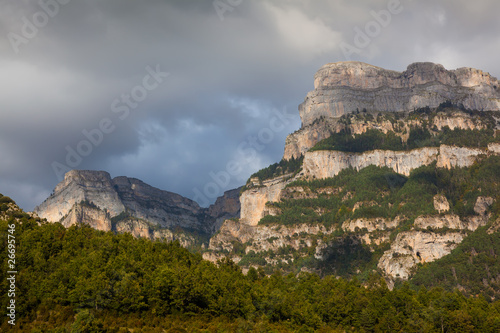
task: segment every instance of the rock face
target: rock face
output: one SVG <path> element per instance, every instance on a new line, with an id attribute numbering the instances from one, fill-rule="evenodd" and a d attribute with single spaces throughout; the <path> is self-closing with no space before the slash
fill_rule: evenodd
<path id="1" fill-rule="evenodd" d="M 102 210 L 107 209 L 111 217 L 115 216 L 126 209 L 115 189 L 109 173 L 102 171 L 84 171 L 72 170 L 65 174 L 65 179 L 57 185 L 52 195 L 48 198 L 40 205 L 35 208 L 34 212 L 38 214 L 41 218 L 45 218 L 49 221 L 54 222 L 60 221 L 72 208 L 77 203 L 83 201 L 87 201 L 91 202 Z"/>
<path id="2" fill-rule="evenodd" d="M 498 144 L 490 144 L 487 149 L 457 147 L 442 145 L 438 147 L 428 147 L 405 151 L 375 150 L 362 153 L 350 153 L 330 150 L 326 151 L 317 151 L 307 152 L 304 157 L 303 170 L 293 178 L 289 175 L 280 176 L 254 185 L 242 193 L 240 198 L 241 206 L 241 222 L 250 225 L 257 225 L 260 219 L 271 212 L 265 203 L 279 201 L 286 185 L 297 179 L 323 179 L 336 176 L 341 171 L 348 168 L 359 170 L 370 165 L 381 167 L 388 167 L 401 174 L 408 176 L 411 171 L 422 166 L 437 162 L 437 167 L 445 168 L 464 167 L 470 167 L 480 155 L 498 155 Z"/>
<path id="3" fill-rule="evenodd" d="M 434 207 L 439 213 L 443 213 L 449 211 L 450 208 L 449 203 L 447 199 L 444 195 L 435 195 L 433 199 Z"/>
<path id="4" fill-rule="evenodd" d="M 107 231 L 112 229 L 111 218 L 122 220 L 128 217 L 126 225 L 113 227 L 119 231 L 127 231 L 137 236 L 155 237 L 170 239 L 170 235 L 155 232 L 152 228 L 171 229 L 179 228 L 186 230 L 210 234 L 216 231 L 221 224 L 220 219 L 238 217 L 239 211 L 238 190 L 229 191 L 213 205 L 208 208 L 202 208 L 195 202 L 180 195 L 155 188 L 137 179 L 125 177 L 117 177 L 112 180 L 108 172 L 100 171 L 88 171 L 72 170 L 66 174 L 64 180 L 57 185 L 52 195 L 35 209 L 35 213 L 51 222 L 62 222 L 66 227 L 79 223 L 86 223 L 97 229 Z M 121 213 L 123 218 L 118 217 Z"/>
<path id="5" fill-rule="evenodd" d="M 207 214 L 215 220 L 214 224 L 213 222 L 212 233 L 213 233 L 220 229 L 221 226 L 226 219 L 236 218 L 240 216 L 240 201 L 239 197 L 240 195 L 241 187 L 236 189 L 235 189 L 224 192 L 223 196 L 217 198 L 215 203 L 208 208 Z"/>
<path id="6" fill-rule="evenodd" d="M 442 145 L 438 148 L 434 147 L 428 147 L 405 151 L 376 150 L 362 153 L 349 153 L 337 151 L 315 151 L 306 153 L 303 164 L 304 176 L 309 179 L 317 179 L 333 177 L 345 168 L 352 168 L 359 170 L 370 165 L 374 165 L 380 167 L 388 167 L 401 174 L 408 176 L 412 170 L 424 165 L 428 165 L 437 160 L 437 166 L 445 168 L 460 167 L 467 167 L 471 166 L 479 155 L 484 154 L 496 154 L 496 149 L 488 150 L 469 148 L 465 148 Z"/>
<path id="7" fill-rule="evenodd" d="M 304 101 L 299 107 L 300 115 L 304 126 L 311 124 L 322 116 L 329 118 L 339 117 L 347 113 L 360 110 L 391 112 L 402 111 L 411 111 L 415 108 L 426 107 L 435 107 L 448 100 L 474 110 L 500 110 L 500 82 L 489 74 L 479 70 L 470 68 L 462 68 L 455 70 L 447 70 L 441 65 L 430 63 L 416 63 L 409 65 L 406 71 L 398 72 L 385 69 L 359 62 L 339 62 L 325 65 L 319 69 L 314 78 L 314 90 L 308 94 Z"/>
<path id="8" fill-rule="evenodd" d="M 108 214 L 101 210 L 84 204 L 77 204 L 79 203 L 73 205 L 73 206 L 66 216 L 61 219 L 61 224 L 68 228 L 68 227 L 79 224 L 79 223 L 86 224 L 98 230 L 106 231 L 110 231 L 112 229 L 111 220 Z"/>
<path id="9" fill-rule="evenodd" d="M 411 127 L 422 127 L 423 124 L 422 119 L 411 119 L 407 113 L 398 113 L 394 115 L 399 118 L 407 118 L 402 121 L 397 121 L 381 118 L 377 116 L 383 113 L 370 114 L 366 113 L 362 113 L 360 117 L 358 114 L 349 114 L 341 118 L 320 118 L 310 125 L 304 126 L 297 131 L 289 135 L 286 140 L 283 158 L 288 161 L 292 157 L 297 158 L 304 154 L 312 147 L 322 140 L 330 137 L 332 133 L 337 133 L 344 130 L 355 135 L 363 133 L 370 129 L 380 131 L 384 133 L 391 131 L 401 138 L 403 142 L 407 141 Z M 459 110 L 456 110 L 451 112 L 439 113 L 435 116 L 426 120 L 433 129 L 440 131 L 446 127 L 452 130 L 456 129 L 471 130 L 481 130 L 486 128 L 488 124 L 485 120 L 477 115 L 471 115 Z M 490 112 L 494 117 L 498 116 L 498 112 Z M 496 127 L 496 131 L 500 130 L 500 122 Z M 500 149 L 499 145 L 496 149 Z"/>
<path id="10" fill-rule="evenodd" d="M 257 225 L 260 219 L 265 216 L 266 204 L 268 202 L 277 202 L 280 198 L 281 192 L 287 184 L 293 181 L 290 174 L 288 174 L 265 181 L 261 184 L 254 180 L 253 186 L 243 192 L 240 197 L 241 209 L 241 221 L 246 224 L 251 225 Z"/>
<path id="11" fill-rule="evenodd" d="M 416 231 L 403 232 L 398 234 L 395 241 L 391 245 L 391 249 L 385 252 L 378 263 L 378 267 L 388 276 L 392 278 L 397 278 L 408 279 L 414 266 L 421 262 L 428 262 L 436 260 L 450 253 L 463 239 L 466 235 L 461 232 L 454 232 L 442 234 L 431 233 Z"/>

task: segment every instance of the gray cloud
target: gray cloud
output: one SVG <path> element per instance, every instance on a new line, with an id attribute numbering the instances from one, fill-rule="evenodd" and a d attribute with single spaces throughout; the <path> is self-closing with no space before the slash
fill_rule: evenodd
<path id="1" fill-rule="evenodd" d="M 59 180 L 50 165 L 55 161 L 65 163 L 67 145 L 74 149 L 85 137 L 81 131 L 96 129 L 103 118 L 109 118 L 114 128 L 76 168 L 106 170 L 114 176 L 123 175 L 139 178 L 157 187 L 195 198 L 195 191 L 214 181 L 212 175 L 225 171 L 229 161 L 241 162 L 241 170 L 224 186 L 219 186 L 220 192 L 241 185 L 251 173 L 281 159 L 285 137 L 300 126 L 297 106 L 312 88 L 314 72 L 325 63 L 347 60 L 339 46 L 342 42 L 354 45 L 355 28 L 364 29 L 374 18 L 370 11 L 386 10 L 391 0 L 363 1 L 243 1 L 231 11 L 224 12 L 222 21 L 210 1 L 74 1 L 58 6 L 58 12 L 47 20 L 34 36 L 18 46 L 19 52 L 15 53 L 7 35 L 13 32 L 21 36 L 24 25 L 43 10 L 38 1 L 3 0 L 0 4 L 0 86 L 2 93 L 0 103 L 0 192 L 13 197 L 23 208 L 30 210 L 47 196 Z M 500 9 L 498 1 L 420 1 L 400 0 L 401 12 L 392 16 L 389 24 L 350 58 L 401 71 L 413 61 L 435 61 L 449 68 L 468 66 L 483 69 L 498 77 L 500 70 L 496 54 L 500 46 L 499 23 L 496 16 Z M 147 97 L 122 120 L 112 110 L 112 103 L 142 84 L 148 67 L 157 66 L 170 74 L 158 87 L 147 92 Z M 240 146 L 269 126 L 274 113 L 285 108 L 296 116 L 249 160 L 242 156 Z"/>

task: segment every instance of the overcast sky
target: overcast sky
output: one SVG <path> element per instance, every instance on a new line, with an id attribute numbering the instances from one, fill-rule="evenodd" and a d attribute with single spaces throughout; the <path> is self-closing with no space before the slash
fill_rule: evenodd
<path id="1" fill-rule="evenodd" d="M 60 0 L 0 0 L 0 193 L 10 196 L 25 210 L 31 210 L 48 196 L 66 169 L 106 170 L 114 177 L 123 175 L 138 178 L 158 188 L 178 193 L 205 205 L 227 190 L 244 184 L 250 174 L 281 159 L 286 136 L 300 127 L 298 106 L 313 87 L 313 76 L 322 65 L 330 62 L 357 60 L 390 69 L 402 71 L 413 61 L 430 61 L 440 63 L 449 69 L 467 66 L 478 68 L 500 77 L 500 23 L 500 2 L 496 0 L 374 0 L 293 0 L 273 1 L 229 0 L 206 1 Z"/>

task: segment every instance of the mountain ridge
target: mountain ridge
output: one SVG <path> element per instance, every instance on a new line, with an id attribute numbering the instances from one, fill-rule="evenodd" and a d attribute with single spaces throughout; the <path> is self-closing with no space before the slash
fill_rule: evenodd
<path id="1" fill-rule="evenodd" d="M 221 225 L 221 219 L 235 217 L 239 214 L 239 205 L 231 202 L 227 211 L 225 206 L 239 189 L 228 191 L 215 203 L 207 208 L 202 208 L 194 201 L 172 192 L 161 190 L 149 185 L 138 179 L 121 176 L 113 178 L 105 171 L 77 170 L 70 170 L 55 188 L 53 193 L 41 204 L 34 208 L 34 212 L 42 218 L 46 218 L 50 222 L 60 222 L 67 227 L 80 223 L 86 223 L 100 230 L 108 231 L 112 229 L 128 231 L 135 235 L 145 235 L 150 238 L 164 238 L 161 234 L 155 233 L 153 229 L 162 229 L 175 230 L 179 228 L 189 232 L 195 231 L 204 234 L 211 234 Z"/>

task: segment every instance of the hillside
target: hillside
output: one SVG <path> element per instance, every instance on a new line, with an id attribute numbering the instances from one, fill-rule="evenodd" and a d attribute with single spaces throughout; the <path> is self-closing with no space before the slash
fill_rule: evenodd
<path id="1" fill-rule="evenodd" d="M 478 228 L 495 223 L 500 215 L 498 208 L 500 188 L 500 113 L 496 105 L 490 110 L 472 110 L 465 106 L 460 73 L 483 73 L 465 69 L 447 72 L 439 66 L 417 64 L 408 66 L 427 79 L 411 78 L 416 93 L 434 77 L 438 85 L 447 84 L 449 100 L 408 110 L 403 109 L 414 105 L 401 103 L 403 110 L 358 108 L 340 115 L 321 113 L 325 106 L 320 103 L 312 103 L 310 111 L 306 116 L 301 105 L 302 128 L 287 138 L 283 160 L 252 175 L 241 192 L 241 219 L 226 221 L 217 234 L 211 238 L 209 250 L 203 257 L 210 260 L 228 256 L 244 268 L 263 267 L 269 273 L 278 268 L 288 272 L 312 271 L 324 276 L 330 274 L 350 278 L 355 276 L 365 281 L 374 271 L 384 277 L 391 288 L 402 280 L 411 279 L 417 269 L 449 254 Z M 395 80 L 373 75 L 366 78 L 357 71 L 360 64 L 348 63 L 331 65 L 349 68 L 341 80 L 328 71 L 320 70 L 316 77 L 315 88 L 324 95 L 347 85 L 361 94 L 368 89 L 383 89 L 378 86 L 368 87 L 370 81 L 384 86 L 383 91 L 397 99 L 402 88 Z M 470 81 L 469 100 L 479 100 L 483 95 L 476 93 L 477 87 L 486 87 L 483 92 L 495 95 L 497 90 L 496 79 L 484 73 Z M 321 100 L 330 106 L 337 103 L 334 97 Z M 322 82 L 329 87 L 318 88 L 318 74 Z M 451 76 L 458 84 L 446 83 Z M 352 103 L 364 103 L 355 99 Z"/>
<path id="2" fill-rule="evenodd" d="M 224 219 L 235 217 L 239 215 L 239 203 L 236 199 L 240 189 L 227 192 L 208 208 L 202 208 L 195 202 L 174 193 L 155 188 L 137 179 L 125 177 L 117 177 L 112 179 L 108 172 L 100 171 L 73 170 L 66 173 L 64 180 L 58 184 L 51 195 L 41 204 L 35 208 L 34 213 L 50 222 L 60 222 L 63 226 L 68 227 L 79 224 L 86 224 L 103 231 L 128 232 L 137 237 L 144 237 L 152 239 L 179 240 L 184 246 L 199 247 L 213 233 L 218 229 Z"/>
<path id="3" fill-rule="evenodd" d="M 384 282 L 372 275 L 363 286 L 355 279 L 350 281 L 329 276 L 321 279 L 315 274 L 283 275 L 279 271 L 267 277 L 262 270 L 250 269 L 246 275 L 232 261 L 226 260 L 213 264 L 181 247 L 178 242 L 162 242 L 96 230 L 86 225 L 76 225 L 66 228 L 58 223 L 48 223 L 33 218 L 23 212 L 8 198 L 0 195 L 2 214 L 0 220 L 0 251 L 7 252 L 7 235 L 15 236 L 16 275 L 16 326 L 9 326 L 6 315 L 0 324 L 1 331 L 24 332 L 202 332 L 207 331 L 308 332 L 317 330 L 324 332 L 364 331 L 403 332 L 421 330 L 428 332 L 465 332 L 469 331 L 496 332 L 500 329 L 500 302 L 487 303 L 483 298 L 466 298 L 459 293 L 445 291 L 439 288 L 412 290 L 407 284 L 393 291 L 388 290 Z M 2 290 L 8 290 L 7 269 L 7 256 L 3 256 L 0 283 Z M 6 292 L 0 295 L 0 306 L 5 308 L 10 300 Z"/>

